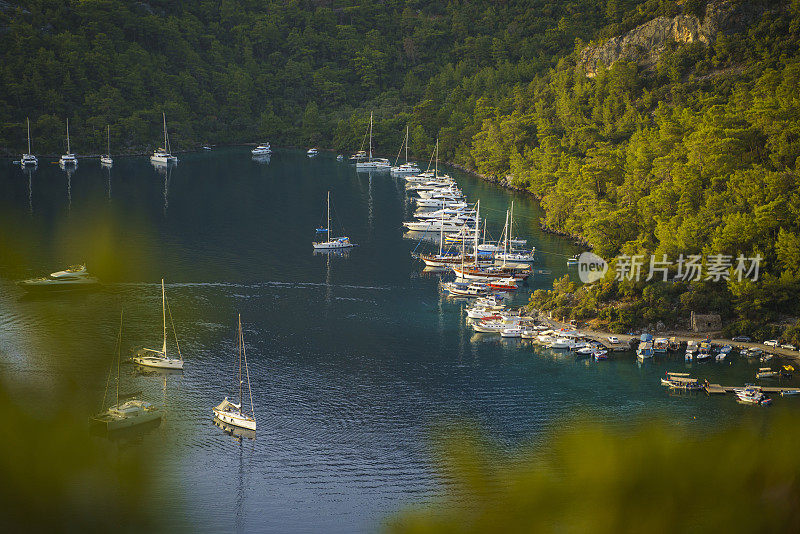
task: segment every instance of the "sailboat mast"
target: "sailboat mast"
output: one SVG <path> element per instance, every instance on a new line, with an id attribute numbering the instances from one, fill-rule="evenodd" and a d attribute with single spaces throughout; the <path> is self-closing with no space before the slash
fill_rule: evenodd
<path id="1" fill-rule="evenodd" d="M 116 390 L 116 406 L 119 406 L 119 382 L 120 370 L 121 348 L 122 331 L 123 319 L 123 310 L 121 310 L 120 323 L 120 329 L 118 339 L 117 369 Z"/>
<path id="2" fill-rule="evenodd" d="M 328 191 L 327 196 L 327 232 L 328 242 L 332 241 L 331 240 L 330 229 L 331 225 L 330 214 L 330 191 Z"/>
<path id="3" fill-rule="evenodd" d="M 107 155 L 110 155 L 110 125 L 107 125 Z"/>
<path id="4" fill-rule="evenodd" d="M 165 359 L 167 355 L 166 329 L 166 319 L 165 298 L 164 281 L 163 277 L 161 282 L 162 288 L 162 307 L 163 329 L 163 343 L 162 352 Z"/>
<path id="5" fill-rule="evenodd" d="M 244 346 L 243 340 L 241 324 L 241 317 L 239 313 L 238 320 L 238 333 L 239 355 L 239 413 L 242 414 L 242 393 L 243 389 L 242 370 L 242 360 L 243 344 Z"/>
<path id="6" fill-rule="evenodd" d="M 506 255 L 508 251 L 509 227 L 509 211 L 507 210 L 504 232 L 505 236 L 504 245 L 503 252 L 504 250 L 503 262 L 503 266 L 507 265 L 506 264 Z"/>
<path id="7" fill-rule="evenodd" d="M 439 250 L 439 254 L 440 258 L 442 256 L 443 248 L 443 238 L 444 216 L 444 208 L 442 208 L 442 213 L 440 229 L 440 237 Z"/>
<path id="8" fill-rule="evenodd" d="M 509 238 L 508 236 L 509 244 L 511 241 L 511 234 L 513 231 L 513 211 L 514 203 L 512 199 L 511 206 L 510 214 L 509 229 Z M 509 253 L 511 250 L 511 243 L 509 246 Z"/>
<path id="9" fill-rule="evenodd" d="M 436 155 L 435 156 L 435 173 L 434 178 L 438 178 L 438 164 L 439 140 L 437 136 L 435 151 Z"/>
<path id="10" fill-rule="evenodd" d="M 478 200 L 476 206 L 476 221 L 474 242 L 475 254 L 475 266 L 477 269 L 478 263 L 478 256 L 479 234 L 479 227 L 480 219 L 479 214 L 480 204 L 480 200 Z"/>
<path id="11" fill-rule="evenodd" d="M 373 157 L 372 152 L 372 139 L 373 117 L 373 112 L 371 112 L 370 117 L 369 139 L 369 160 L 371 161 Z"/>
<path id="12" fill-rule="evenodd" d="M 69 123 L 67 118 L 66 120 L 66 124 L 67 142 L 67 154 L 71 154 L 70 150 L 69 131 Z"/>
<path id="13" fill-rule="evenodd" d="M 164 149 L 168 151 L 167 142 L 167 134 L 166 127 L 165 114 L 166 113 L 162 112 L 163 123 L 164 137 Z"/>
<path id="14" fill-rule="evenodd" d="M 246 354 L 246 349 L 243 338 L 243 333 L 241 334 L 242 352 L 244 362 L 244 367 L 248 384 L 248 391 L 250 400 L 251 408 L 251 414 L 254 418 L 254 409 L 252 395 L 252 391 L 250 383 L 249 374 L 249 368 L 247 363 Z M 241 397 L 242 394 L 240 389 L 240 413 L 242 413 L 241 408 L 243 405 L 243 400 Z M 241 331 L 241 325 L 240 328 Z"/>
<path id="15" fill-rule="evenodd" d="M 30 125 L 29 118 L 26 118 L 27 122 L 28 138 L 28 154 L 31 154 L 31 150 L 30 131 Z"/>
<path id="16" fill-rule="evenodd" d="M 406 139 L 405 154 L 405 161 L 407 164 L 408 160 L 408 151 L 409 131 L 409 126 L 407 125 Z M 30 147 L 29 150 L 30 152 Z"/>

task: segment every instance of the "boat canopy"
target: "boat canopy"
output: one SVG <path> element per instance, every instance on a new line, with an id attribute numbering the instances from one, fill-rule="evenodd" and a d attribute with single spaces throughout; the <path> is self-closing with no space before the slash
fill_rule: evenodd
<path id="1" fill-rule="evenodd" d="M 227 397 L 219 404 L 215 408 L 215 410 L 222 411 L 228 411 L 231 409 L 239 410 L 241 406 L 236 404 L 229 401 Z"/>

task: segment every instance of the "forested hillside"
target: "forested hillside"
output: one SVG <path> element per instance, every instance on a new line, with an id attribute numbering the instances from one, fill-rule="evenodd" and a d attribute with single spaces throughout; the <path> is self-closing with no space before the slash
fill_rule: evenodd
<path id="1" fill-rule="evenodd" d="M 25 143 L 24 118 L 31 116 L 36 153 L 58 153 L 63 147 L 64 120 L 69 116 L 74 150 L 81 155 L 102 150 L 106 123 L 111 125 L 112 153 L 144 151 L 159 143 L 161 111 L 167 113 L 174 150 L 189 149 L 203 143 L 269 142 L 350 150 L 360 147 L 370 111 L 375 110 L 376 148 L 386 154 L 398 150 L 406 123 L 411 125 L 413 154 L 426 159 L 439 136 L 442 158 L 508 182 L 541 197 L 547 227 L 581 237 L 606 259 L 621 253 L 763 255 L 763 274 L 757 283 L 644 284 L 605 282 L 577 290 L 566 280 L 557 285 L 559 291 L 534 296 L 536 305 L 575 317 L 600 319 L 619 330 L 658 321 L 678 322 L 692 311 L 720 311 L 734 330 L 772 332 L 770 323 L 800 313 L 800 199 L 797 166 L 800 153 L 800 3 L 796 1 L 695 0 L 449 1 L 313 1 L 231 0 L 187 2 L 94 0 L 0 2 L 0 147 L 18 155 Z M 650 63 L 623 59 L 587 72 L 585 50 L 657 18 L 683 17 L 681 27 L 702 25 L 721 11 L 733 14 L 704 41 L 671 42 L 655 53 L 649 41 L 639 47 Z"/>
<path id="2" fill-rule="evenodd" d="M 31 116 L 37 150 L 58 153 L 63 143 L 64 118 L 70 117 L 76 151 L 83 154 L 101 149 L 105 124 L 112 124 L 112 143 L 118 151 L 139 150 L 157 143 L 161 110 L 167 113 L 175 149 L 187 149 L 202 143 L 249 142 L 267 138 L 274 143 L 359 148 L 370 109 L 375 111 L 378 148 L 394 152 L 407 121 L 415 123 L 414 150 L 426 155 L 438 128 L 446 128 L 450 147 L 468 142 L 481 123 L 471 116 L 477 97 L 500 98 L 516 84 L 525 84 L 572 51 L 575 38 L 590 39 L 603 26 L 622 23 L 624 13 L 639 2 L 613 0 L 616 10 L 588 0 L 558 1 L 367 1 L 359 0 L 315 1 L 253 0 L 124 2 L 115 0 L 0 2 L 0 146 L 19 151 L 24 145 L 24 116 Z M 448 117 L 442 103 L 459 106 L 458 116 Z"/>

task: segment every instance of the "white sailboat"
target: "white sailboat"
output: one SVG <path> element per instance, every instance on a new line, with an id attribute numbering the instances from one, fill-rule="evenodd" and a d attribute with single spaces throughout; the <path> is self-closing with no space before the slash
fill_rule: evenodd
<path id="1" fill-rule="evenodd" d="M 388 159 L 382 158 L 373 158 L 372 143 L 373 112 L 370 113 L 369 134 L 369 155 L 367 160 L 358 160 L 356 163 L 356 171 L 389 171 L 391 168 L 391 164 Z"/>
<path id="2" fill-rule="evenodd" d="M 167 350 L 166 309 L 166 302 L 163 278 L 161 282 L 162 290 L 162 306 L 163 328 L 163 344 L 161 349 L 140 348 L 130 360 L 135 364 L 150 367 L 166 369 L 182 370 L 184 363 L 178 345 L 178 358 L 173 358 L 168 355 Z M 177 344 L 177 334 L 176 336 L 176 346 Z"/>
<path id="3" fill-rule="evenodd" d="M 271 147 L 269 142 L 267 142 L 257 146 L 257 147 L 251 150 L 251 154 L 254 156 L 266 156 L 271 155 Z"/>
<path id="4" fill-rule="evenodd" d="M 335 238 L 331 238 L 330 195 L 330 191 L 328 191 L 327 198 L 327 224 L 326 228 L 317 228 L 317 234 L 327 233 L 327 241 L 313 242 L 312 245 L 315 250 L 340 250 L 350 248 L 355 246 L 355 244 L 351 243 L 348 237 L 344 236 Z"/>
<path id="5" fill-rule="evenodd" d="M 177 163 L 178 158 L 170 153 L 170 148 L 167 134 L 165 114 L 162 111 L 164 138 L 164 146 L 156 149 L 150 159 L 152 163 L 157 164 L 164 165 L 172 163 Z"/>
<path id="6" fill-rule="evenodd" d="M 36 156 L 31 153 L 30 123 L 29 118 L 26 118 L 27 126 L 27 134 L 28 148 L 27 153 L 23 154 L 20 159 L 20 165 L 24 167 L 27 166 L 38 166 L 38 160 Z"/>
<path id="7" fill-rule="evenodd" d="M 152 404 L 137 398 L 141 394 L 135 393 L 121 395 L 119 390 L 122 328 L 122 312 L 121 312 L 119 332 L 117 342 L 116 365 L 117 369 L 116 382 L 116 402 L 103 411 L 89 418 L 89 425 L 103 427 L 108 431 L 131 427 L 160 419 L 162 415 L 161 410 Z M 104 408 L 113 367 L 113 362 L 110 370 L 102 405 Z"/>
<path id="8" fill-rule="evenodd" d="M 110 125 L 107 125 L 107 150 L 106 154 L 100 156 L 100 161 L 101 165 L 109 166 L 113 165 L 113 160 L 110 154 Z"/>
<path id="9" fill-rule="evenodd" d="M 393 175 L 413 175 L 421 173 L 419 167 L 414 163 L 408 161 L 408 150 L 409 132 L 409 128 L 407 124 L 406 134 L 404 143 L 405 149 L 405 163 L 401 165 L 397 166 L 397 159 L 394 166 L 390 168 Z M 400 151 L 397 158 L 399 161 Z M 403 148 L 403 145 L 401 145 L 401 152 Z"/>
<path id="10" fill-rule="evenodd" d="M 70 150 L 69 127 L 68 118 L 66 124 L 67 153 L 61 156 L 59 162 L 61 167 L 73 166 L 77 166 L 78 161 L 76 156 Z"/>
<path id="11" fill-rule="evenodd" d="M 252 392 L 249 377 L 249 370 L 246 358 L 246 352 L 241 324 L 241 317 L 239 314 L 238 325 L 238 337 L 237 341 L 239 357 L 238 364 L 238 390 L 239 400 L 238 404 L 231 402 L 227 397 L 218 405 L 212 409 L 215 418 L 224 423 L 238 427 L 254 431 L 256 430 L 256 421 L 254 415 Z M 243 411 L 243 390 L 244 378 L 247 379 L 249 397 L 251 407 L 249 413 Z"/>

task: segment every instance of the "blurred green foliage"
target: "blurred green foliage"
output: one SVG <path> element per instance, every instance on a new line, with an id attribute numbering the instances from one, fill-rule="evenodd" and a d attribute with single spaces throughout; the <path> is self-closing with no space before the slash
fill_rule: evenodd
<path id="1" fill-rule="evenodd" d="M 500 453 L 473 429 L 446 433 L 440 441 L 441 459 L 438 470 L 447 492 L 437 503 L 399 513 L 387 521 L 386 530 L 393 533 L 494 532 L 592 532 L 596 533 L 645 532 L 796 532 L 800 527 L 800 460 L 795 452 L 800 435 L 795 414 L 781 413 L 761 424 L 747 418 L 726 430 L 681 429 L 662 422 L 639 423 L 626 430 L 612 430 L 600 424 L 578 421 L 562 425 L 544 440 L 545 447 L 525 448 L 512 455 Z"/>
<path id="2" fill-rule="evenodd" d="M 92 438 L 88 432 L 86 413 L 75 409 L 75 404 L 84 398 L 76 387 L 63 384 L 55 391 L 49 390 L 45 395 L 49 408 L 40 409 L 35 391 L 26 388 L 23 396 L 19 385 L 13 392 L 0 381 L 0 418 L 5 428 L 4 437 L 0 442 L 0 501 L 2 505 L 0 528 L 4 532 L 151 532 L 163 530 L 157 525 L 161 510 L 153 493 L 157 489 L 154 475 L 158 470 L 159 460 L 140 447 L 120 447 L 101 438 Z"/>

